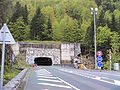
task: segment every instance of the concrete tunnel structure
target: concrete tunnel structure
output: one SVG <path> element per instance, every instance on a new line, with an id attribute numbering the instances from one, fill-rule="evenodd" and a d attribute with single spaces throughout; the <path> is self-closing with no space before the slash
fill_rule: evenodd
<path id="1" fill-rule="evenodd" d="M 24 42 L 20 42 L 18 43 L 19 49 L 19 51 L 21 55 L 26 56 L 21 60 L 25 60 L 27 64 L 30 64 L 31 65 L 35 63 L 38 65 L 53 65 L 67 64 L 71 64 L 71 59 L 72 61 L 74 57 L 75 57 L 80 53 L 81 53 L 80 43 L 61 43 L 57 44 L 53 43 L 40 43 Z M 45 60 L 45 61 L 42 61 L 42 59 Z M 45 63 L 46 61 L 46 64 Z"/>

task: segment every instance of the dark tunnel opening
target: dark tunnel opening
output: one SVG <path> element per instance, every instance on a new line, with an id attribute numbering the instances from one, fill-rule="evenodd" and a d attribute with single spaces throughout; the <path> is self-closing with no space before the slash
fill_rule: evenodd
<path id="1" fill-rule="evenodd" d="M 42 65 L 43 66 L 51 66 L 52 64 L 52 59 L 48 57 L 38 57 L 34 59 L 35 64 L 39 65 L 38 66 Z"/>

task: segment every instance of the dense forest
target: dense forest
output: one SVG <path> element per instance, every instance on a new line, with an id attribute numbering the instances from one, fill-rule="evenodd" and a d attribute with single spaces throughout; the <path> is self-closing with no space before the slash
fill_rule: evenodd
<path id="1" fill-rule="evenodd" d="M 93 15 L 91 15 L 91 11 L 90 9 L 91 7 L 96 8 L 97 6 L 98 10 L 96 17 L 97 31 L 97 50 L 99 50 L 103 51 L 105 60 L 103 61 L 108 61 L 108 50 L 111 49 L 113 54 L 112 55 L 113 62 L 120 62 L 120 0 L 0 0 L 0 27 L 1 27 L 3 23 L 7 23 L 16 41 L 25 41 L 29 40 L 46 41 L 57 41 L 66 42 L 77 43 L 81 43 L 82 47 L 82 54 L 85 54 L 94 55 L 94 34 Z"/>

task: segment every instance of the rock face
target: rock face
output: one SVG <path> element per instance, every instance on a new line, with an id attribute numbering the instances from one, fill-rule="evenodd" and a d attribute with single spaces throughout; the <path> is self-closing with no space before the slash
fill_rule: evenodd
<path id="1" fill-rule="evenodd" d="M 49 57 L 51 58 L 53 63 L 51 64 L 62 64 L 60 63 L 65 64 L 70 63 L 73 57 L 77 56 L 80 52 L 81 54 L 80 44 L 78 43 L 66 43 L 58 44 L 42 43 L 33 43 L 23 42 L 19 42 L 19 45 L 20 53 L 25 55 L 27 57 L 25 58 L 27 63 L 29 64 L 33 64 L 34 63 L 34 59 L 37 57 Z"/>

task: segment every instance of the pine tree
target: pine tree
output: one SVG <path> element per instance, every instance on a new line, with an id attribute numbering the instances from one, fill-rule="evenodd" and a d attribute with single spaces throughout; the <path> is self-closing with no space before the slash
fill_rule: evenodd
<path id="1" fill-rule="evenodd" d="M 8 18 L 9 14 L 8 11 L 9 13 L 8 9 L 12 9 L 8 6 L 11 6 L 12 1 L 10 0 L 0 0 L 0 29 L 2 27 L 4 23 L 6 23 L 7 18 Z"/>
<path id="2" fill-rule="evenodd" d="M 112 18 L 111 25 L 111 30 L 113 31 L 117 31 L 116 25 L 117 25 L 115 20 L 115 16 L 116 15 L 112 14 Z"/>
<path id="3" fill-rule="evenodd" d="M 42 13 L 41 15 L 41 11 L 40 8 L 37 8 L 36 13 L 33 18 L 31 22 L 30 31 L 30 39 L 33 40 L 42 40 L 45 38 L 43 36 L 45 28 L 44 23 L 44 19 Z"/>
<path id="4" fill-rule="evenodd" d="M 24 22 L 23 18 L 21 17 L 17 19 L 15 23 L 11 22 L 9 22 L 9 29 L 10 29 L 12 34 L 16 41 L 24 41 L 29 39 L 29 25 L 26 25 Z"/>
<path id="5" fill-rule="evenodd" d="M 10 21 L 12 22 L 16 22 L 17 19 L 22 16 L 23 10 L 23 8 L 19 2 L 16 2 L 15 8 L 15 12 L 13 14 L 13 16 L 12 16 Z"/>
<path id="6" fill-rule="evenodd" d="M 102 9 L 99 15 L 98 21 L 97 22 L 97 26 L 105 26 L 106 24 L 104 19 L 105 11 L 103 10 Z"/>
<path id="7" fill-rule="evenodd" d="M 52 40 L 52 25 L 50 17 L 49 17 L 47 25 L 48 32 L 47 37 L 48 35 L 48 39 L 46 40 Z"/>
<path id="8" fill-rule="evenodd" d="M 27 5 L 25 5 L 25 7 L 23 9 L 23 15 L 24 23 L 28 24 L 28 12 Z"/>

